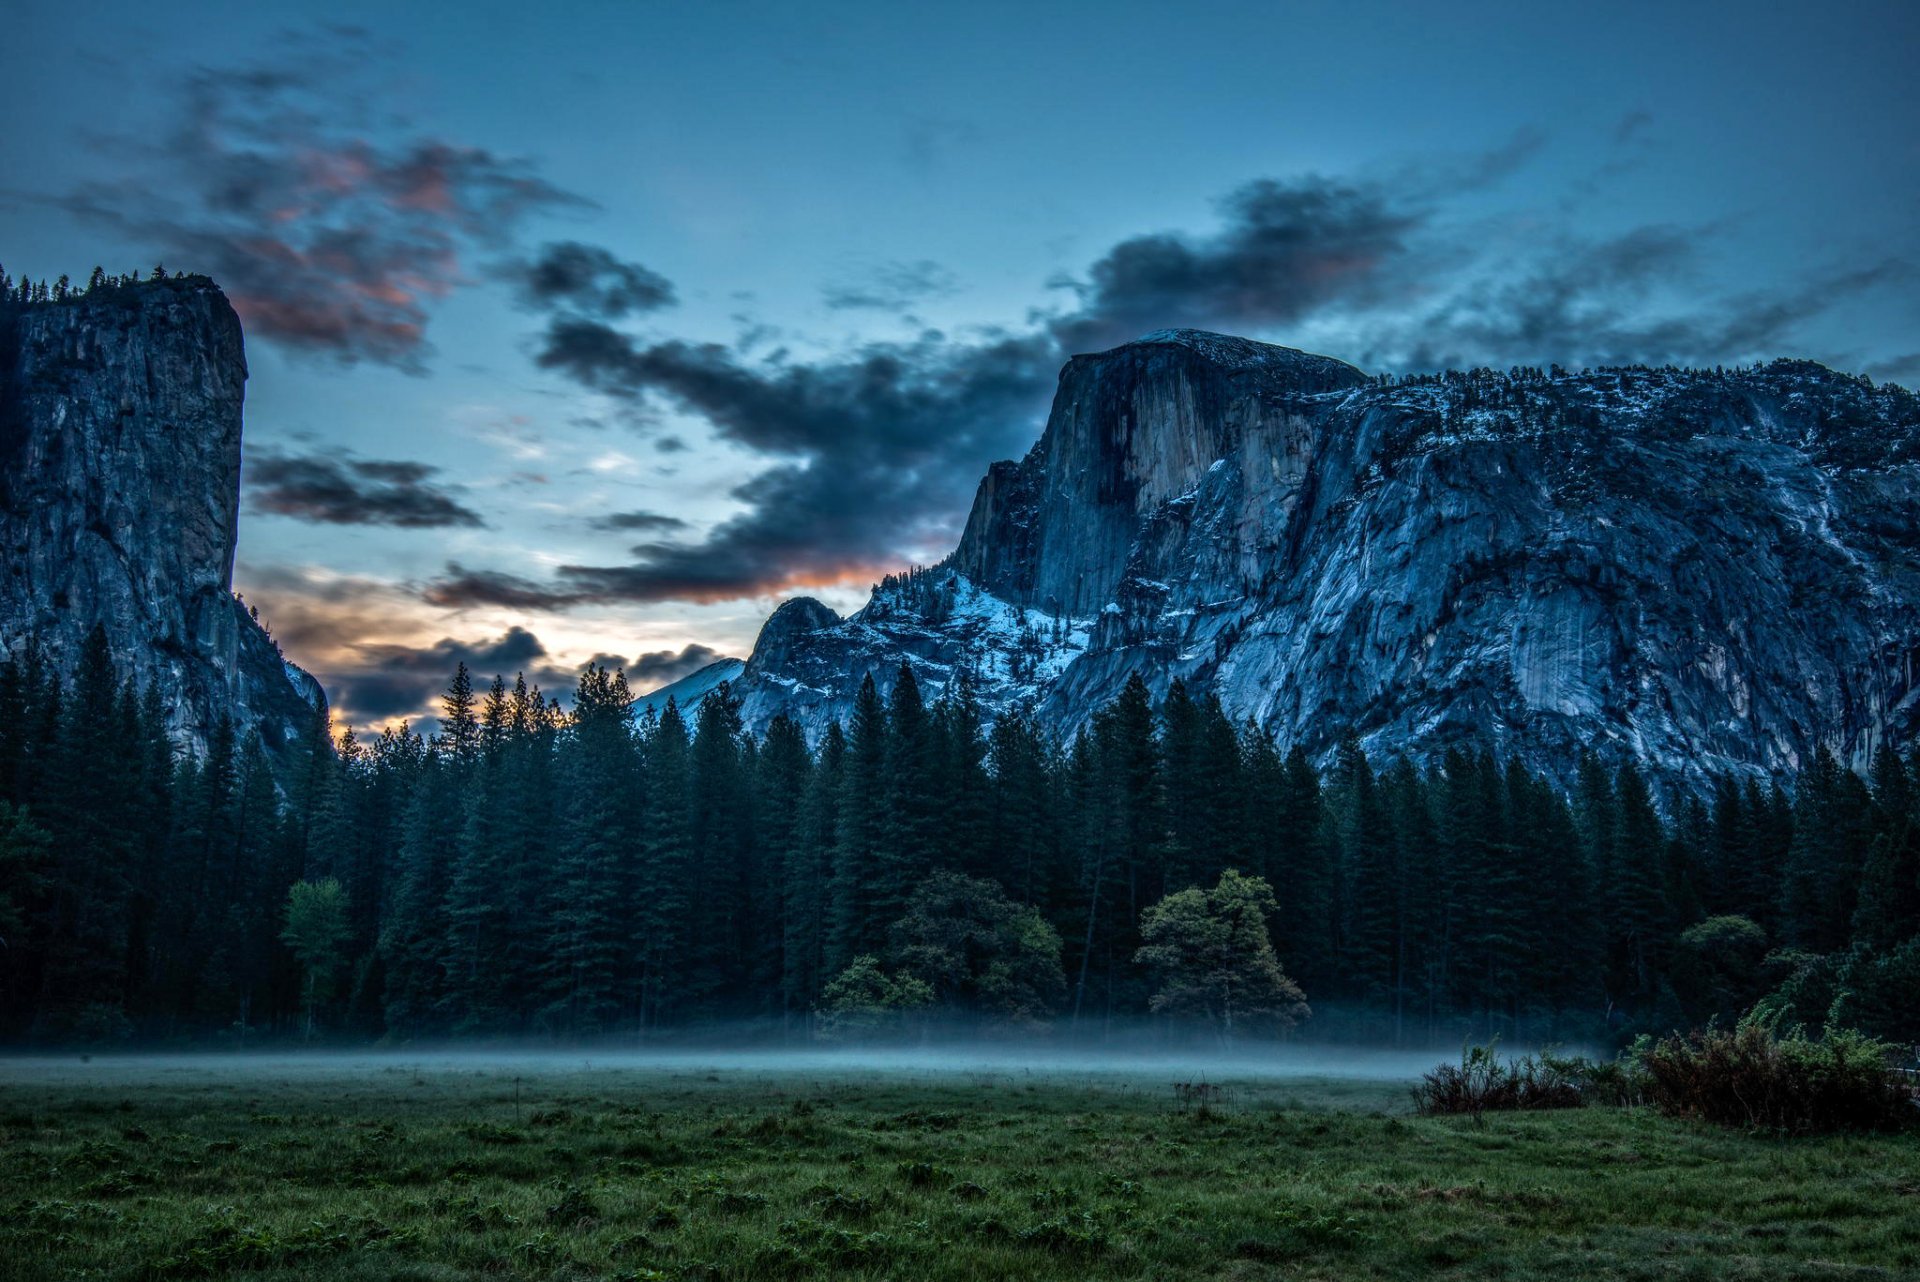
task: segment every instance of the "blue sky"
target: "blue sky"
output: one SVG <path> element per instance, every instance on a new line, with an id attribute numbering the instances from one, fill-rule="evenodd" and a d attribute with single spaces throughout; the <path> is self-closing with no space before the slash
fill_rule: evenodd
<path id="1" fill-rule="evenodd" d="M 1370 368 L 1803 357 L 1919 383 L 1920 7 L 1909 3 L 1737 4 L 462 5 L 40 3 L 10 8 L 11 64 L 0 90 L 0 263 L 36 277 L 150 265 L 209 271 L 233 292 L 249 328 L 248 478 L 238 584 L 358 725 L 420 712 L 457 658 L 562 685 L 591 656 L 619 656 L 645 689 L 717 653 L 742 653 L 779 596 L 803 589 L 850 609 L 877 573 L 944 552 L 984 465 L 1031 443 L 1061 357 L 1166 324 L 1200 324 L 1324 351 Z M 584 275 L 542 292 L 532 273 L 569 262 Z M 350 299 L 324 273 L 357 272 Z M 622 302 L 610 286 L 652 282 Z"/>

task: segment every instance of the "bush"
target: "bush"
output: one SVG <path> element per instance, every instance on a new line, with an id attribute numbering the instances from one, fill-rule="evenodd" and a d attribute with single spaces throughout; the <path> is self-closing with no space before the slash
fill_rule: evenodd
<path id="1" fill-rule="evenodd" d="M 1428 1072 L 1412 1092 L 1416 1110 L 1424 1115 L 1467 1114 L 1476 1116 L 1487 1111 L 1539 1110 L 1579 1107 L 1585 1103 L 1587 1090 L 1597 1073 L 1596 1066 L 1581 1058 L 1565 1058 L 1546 1053 L 1500 1061 L 1493 1046 L 1470 1046 L 1463 1051 L 1459 1065 L 1443 1064 Z"/>
<path id="2" fill-rule="evenodd" d="M 1866 948 L 1823 956 L 1797 952 L 1778 952 L 1767 957 L 1768 968 L 1782 975 L 1776 987 L 1756 1004 L 1753 1015 L 1776 1029 L 1800 1026 L 1816 1032 L 1838 1029 L 1856 1030 L 1877 1039 L 1899 1043 L 1920 1043 L 1920 1005 L 1912 996 L 1920 987 L 1920 938 L 1882 953 Z"/>
<path id="3" fill-rule="evenodd" d="M 1920 1122 L 1914 1089 L 1890 1063 L 1891 1047 L 1857 1033 L 1837 1030 L 1815 1040 L 1796 1030 L 1782 1037 L 1760 1022 L 1748 1022 L 1732 1030 L 1708 1030 L 1666 1039 L 1640 1051 L 1637 1058 L 1648 1100 L 1663 1113 L 1729 1125 L 1794 1133 L 1885 1130 Z"/>
<path id="4" fill-rule="evenodd" d="M 822 989 L 818 1035 L 827 1040 L 903 1031 L 908 1014 L 926 1009 L 935 998 L 931 986 L 910 975 L 887 973 L 873 955 L 861 955 Z"/>

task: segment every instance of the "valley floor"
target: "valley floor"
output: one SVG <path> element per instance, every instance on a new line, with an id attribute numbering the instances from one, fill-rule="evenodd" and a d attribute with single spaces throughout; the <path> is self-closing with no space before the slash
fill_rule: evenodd
<path id="1" fill-rule="evenodd" d="M 1204 1108 L 1178 1096 L 1168 1071 L 1076 1073 L 1066 1067 L 872 1071 L 835 1067 L 610 1066 L 579 1062 L 497 1060 L 0 1062 L 0 1278 L 496 1279 L 1077 1278 L 1904 1278 L 1920 1274 L 1920 1141 L 1911 1136 L 1782 1140 L 1675 1123 L 1640 1110 L 1595 1109 L 1471 1120 L 1411 1117 L 1404 1082 L 1329 1078 L 1228 1079 Z"/>

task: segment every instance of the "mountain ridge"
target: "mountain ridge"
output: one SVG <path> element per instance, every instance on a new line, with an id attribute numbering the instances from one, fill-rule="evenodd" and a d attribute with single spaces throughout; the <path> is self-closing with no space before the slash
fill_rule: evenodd
<path id="1" fill-rule="evenodd" d="M 1351 730 L 1372 753 L 1426 755 L 1463 740 L 1514 752 L 1568 779 L 1585 747 L 1698 782 L 1715 773 L 1772 774 L 1803 767 L 1821 745 L 1852 765 L 1914 740 L 1920 669 L 1920 527 L 1913 505 L 1920 469 L 1920 397 L 1798 360 L 1740 369 L 1475 370 L 1380 381 L 1334 359 L 1196 330 L 1174 330 L 1066 362 L 1045 431 L 1025 457 L 988 468 L 954 553 L 931 568 L 886 579 L 849 619 L 790 601 L 770 618 L 737 686 L 749 726 L 792 714 L 816 734 L 827 718 L 844 718 L 865 676 L 887 688 L 902 661 L 936 692 L 965 671 L 990 714 L 1026 707 L 1071 735 L 1136 672 L 1161 697 L 1176 678 L 1322 758 Z"/>

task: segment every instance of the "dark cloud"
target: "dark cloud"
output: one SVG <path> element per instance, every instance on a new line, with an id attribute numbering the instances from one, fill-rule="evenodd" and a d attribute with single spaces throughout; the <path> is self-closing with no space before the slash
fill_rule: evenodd
<path id="1" fill-rule="evenodd" d="M 1915 352 L 1867 365 L 1864 372 L 1873 378 L 1896 382 L 1911 388 L 1920 388 L 1920 352 Z"/>
<path id="2" fill-rule="evenodd" d="M 446 575 L 426 586 L 423 596 L 428 603 L 445 608 L 456 609 L 485 604 L 532 611 L 564 609 L 579 602 L 576 596 L 568 591 L 542 585 L 523 577 L 501 572 L 468 569 L 456 562 L 448 564 Z"/>
<path id="3" fill-rule="evenodd" d="M 341 453 L 300 455 L 250 451 L 244 475 L 253 510 L 322 523 L 389 526 L 402 528 L 481 527 L 485 524 L 479 515 L 453 497 L 452 489 L 432 482 L 439 469 L 413 461 L 358 459 Z"/>
<path id="4" fill-rule="evenodd" d="M 538 360 L 596 390 L 625 399 L 657 395 L 707 419 L 721 438 L 780 460 L 733 491 L 747 509 L 696 543 L 643 543 L 627 565 L 563 565 L 550 583 L 456 566 L 428 588 L 427 600 L 443 606 L 488 604 L 550 610 L 589 602 L 716 601 L 871 578 L 906 562 L 938 555 L 951 543 L 984 463 L 1030 444 L 1058 368 L 1059 350 L 1046 334 L 960 342 L 929 335 L 909 344 L 872 344 L 841 360 L 807 364 L 778 361 L 748 362 L 726 347 L 676 342 L 645 344 L 600 322 L 563 316 L 550 325 Z"/>
<path id="5" fill-rule="evenodd" d="M 679 518 L 650 511 L 629 511 L 612 513 L 593 518 L 589 523 L 591 527 L 598 530 L 627 532 L 642 531 L 667 532 L 686 528 L 687 522 Z"/>
<path id="6" fill-rule="evenodd" d="M 1446 297 L 1440 306 L 1412 319 L 1383 322 L 1361 358 L 1401 368 L 1435 369 L 1471 365 L 1710 365 L 1768 358 L 1790 349 L 1797 327 L 1858 294 L 1911 281 L 1912 268 L 1897 259 L 1817 276 L 1784 290 L 1702 299 L 1698 305 L 1675 307 L 1661 301 L 1678 287 L 1698 288 L 1703 262 L 1713 246 L 1718 228 L 1649 226 L 1596 242 L 1563 242 L 1514 277 L 1476 279 Z"/>
<path id="7" fill-rule="evenodd" d="M 565 307 L 597 317 L 614 318 L 665 308 L 676 301 L 672 282 L 643 266 L 621 260 L 604 248 L 571 241 L 545 245 L 537 257 L 519 266 L 518 294 L 525 305 L 540 309 Z"/>
<path id="8" fill-rule="evenodd" d="M 484 687 L 497 675 L 509 681 L 524 673 L 530 683 L 563 688 L 571 682 L 571 674 L 547 664 L 548 650 L 535 634 L 516 626 L 498 638 L 473 642 L 444 638 L 425 648 L 389 644 L 366 644 L 358 647 L 356 667 L 324 674 L 329 691 L 351 722 L 370 723 L 416 714 L 433 706 L 461 662 L 467 666 L 476 687 Z"/>
<path id="9" fill-rule="evenodd" d="M 322 683 L 343 723 L 361 727 L 377 726 L 403 718 L 431 727 L 440 696 L 459 663 L 467 664 L 476 688 L 484 689 L 496 675 L 510 683 L 518 676 L 563 700 L 570 695 L 580 669 L 556 662 L 541 637 L 521 626 L 476 638 L 447 634 L 427 644 L 419 638 L 432 636 L 433 618 L 409 588 L 391 581 L 333 574 L 315 566 L 243 565 L 240 572 L 249 600 L 259 604 L 276 640 Z M 596 656 L 596 662 L 623 662 L 616 656 Z"/>
<path id="10" fill-rule="evenodd" d="M 296 61 L 234 69 L 198 69 L 178 86 L 177 113 L 157 146 L 119 138 L 98 140 L 124 176 L 47 198 L 79 219 L 114 230 L 175 268 L 210 274 L 223 286 L 253 337 L 348 363 L 365 360 L 417 371 L 428 346 L 424 335 L 433 303 L 469 280 L 465 260 L 475 252 L 506 252 L 529 216 L 587 203 L 542 179 L 527 161 L 431 137 L 393 137 L 361 94 L 370 50 L 354 33 L 335 30 L 304 45 Z"/>
<path id="11" fill-rule="evenodd" d="M 725 657 L 711 647 L 697 643 L 689 643 L 678 651 L 666 650 L 642 653 L 625 667 L 630 683 L 641 693 L 663 686 L 699 670 Z"/>
<path id="12" fill-rule="evenodd" d="M 1309 177 L 1295 182 L 1260 181 L 1243 186 L 1222 201 L 1223 227 L 1209 237 L 1161 233 L 1130 238 L 1114 246 L 1088 269 L 1085 280 L 1062 282 L 1079 296 L 1080 309 L 1053 322 L 1053 331 L 1069 352 L 1102 350 L 1154 329 L 1186 326 L 1235 330 L 1262 330 L 1296 321 L 1331 304 L 1356 305 L 1378 296 L 1385 269 L 1407 251 L 1408 238 L 1427 220 L 1427 212 L 1398 202 L 1384 190 Z"/>
<path id="13" fill-rule="evenodd" d="M 823 290 L 823 301 L 830 310 L 871 310 L 902 313 L 918 301 L 952 294 L 957 286 L 953 274 L 938 263 L 928 260 L 888 264 L 859 280 L 832 285 Z"/>

